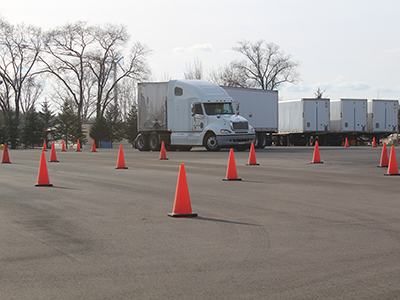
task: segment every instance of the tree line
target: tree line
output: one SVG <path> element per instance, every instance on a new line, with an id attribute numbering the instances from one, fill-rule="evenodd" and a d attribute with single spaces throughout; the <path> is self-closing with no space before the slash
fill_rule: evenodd
<path id="1" fill-rule="evenodd" d="M 83 137 L 82 124 L 90 120 L 106 123 L 108 128 L 113 128 L 115 119 L 126 127 L 134 109 L 134 99 L 130 90 L 136 81 L 147 79 L 150 73 L 146 59 L 151 51 L 146 46 L 136 42 L 128 48 L 129 36 L 125 26 L 111 24 L 91 26 L 84 22 L 69 24 L 44 32 L 40 28 L 23 24 L 13 25 L 0 18 L 0 107 L 2 112 L 0 122 L 0 142 L 8 141 L 13 149 L 20 143 L 30 146 L 40 143 L 48 136 L 72 141 Z M 35 105 L 45 89 L 51 91 L 49 96 L 52 102 L 60 108 L 58 115 L 52 115 L 47 102 L 40 112 L 36 112 Z M 113 134 L 111 138 L 103 133 L 104 138 L 112 142 L 127 136 L 120 129 L 118 134 Z M 115 112 L 112 119 L 106 116 L 108 110 Z M 43 119 L 50 114 L 50 124 Z M 95 130 L 92 135 L 99 136 Z M 63 120 L 67 116 L 68 122 Z"/>
<path id="2" fill-rule="evenodd" d="M 22 24 L 12 25 L 0 17 L 0 129 L 0 143 L 9 142 L 12 148 L 16 148 L 20 142 L 26 147 L 32 147 L 50 139 L 63 139 L 72 142 L 83 138 L 82 124 L 91 121 L 90 136 L 97 141 L 107 141 L 114 142 L 126 138 L 132 143 L 137 132 L 137 125 L 135 87 L 137 82 L 150 79 L 151 72 L 147 60 L 152 50 L 139 42 L 132 42 L 125 26 L 112 24 L 90 25 L 85 22 L 76 22 L 45 31 L 38 27 Z M 244 56 L 242 61 L 234 61 L 213 71 L 205 78 L 200 61 L 195 61 L 194 65 L 188 64 L 183 76 L 188 79 L 205 79 L 220 85 L 272 89 L 276 89 L 285 82 L 294 83 L 298 80 L 297 63 L 281 51 L 277 45 L 260 41 L 253 43 L 242 41 L 233 49 Z M 44 101 L 40 110 L 36 112 L 36 103 L 43 98 L 44 90 L 48 91 L 46 95 L 51 101 Z M 50 103 L 59 107 L 56 115 L 50 108 Z"/>

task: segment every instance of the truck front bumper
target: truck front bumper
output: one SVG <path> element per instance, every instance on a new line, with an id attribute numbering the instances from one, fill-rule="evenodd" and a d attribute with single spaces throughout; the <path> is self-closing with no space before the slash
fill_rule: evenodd
<path id="1" fill-rule="evenodd" d="M 224 147 L 239 145 L 249 145 L 253 142 L 255 142 L 255 134 L 240 134 L 238 135 L 220 135 L 216 136 L 217 140 L 219 146 Z"/>

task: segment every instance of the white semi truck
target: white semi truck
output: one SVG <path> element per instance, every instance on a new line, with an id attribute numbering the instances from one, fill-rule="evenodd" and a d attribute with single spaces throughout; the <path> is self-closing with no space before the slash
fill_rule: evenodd
<path id="1" fill-rule="evenodd" d="M 245 88 L 227 87 L 223 86 L 222 88 L 229 94 L 237 104 L 237 112 L 249 120 L 251 127 L 252 125 L 256 132 L 255 148 L 263 148 L 272 144 L 273 134 L 278 133 L 278 91 Z"/>
<path id="2" fill-rule="evenodd" d="M 135 145 L 140 151 L 159 150 L 163 140 L 167 149 L 172 150 L 188 151 L 195 146 L 203 146 L 210 151 L 217 151 L 221 149 L 230 147 L 240 151 L 246 150 L 255 140 L 255 131 L 246 119 L 235 112 L 233 99 L 220 87 L 212 83 L 200 80 L 172 80 L 168 82 L 161 82 L 139 83 L 137 88 L 138 110 L 138 129 L 139 133 L 135 141 Z"/>

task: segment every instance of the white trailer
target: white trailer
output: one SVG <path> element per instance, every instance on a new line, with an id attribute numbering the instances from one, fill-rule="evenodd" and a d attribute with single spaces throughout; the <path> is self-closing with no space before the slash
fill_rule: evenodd
<path id="1" fill-rule="evenodd" d="M 397 133 L 398 125 L 398 114 L 399 100 L 390 100 L 372 99 L 368 99 L 368 132 L 372 134 L 378 135 L 385 134 Z"/>
<path id="2" fill-rule="evenodd" d="M 135 145 L 141 151 L 160 150 L 162 140 L 169 149 L 189 150 L 194 146 L 204 146 L 210 151 L 217 151 L 221 148 L 231 147 L 241 151 L 249 148 L 250 144 L 255 141 L 255 131 L 245 118 L 235 113 L 233 106 L 233 99 L 219 86 L 209 82 L 198 80 L 173 80 L 166 82 L 138 83 L 138 125 L 139 133 L 135 141 Z"/>
<path id="3" fill-rule="evenodd" d="M 268 145 L 272 145 L 272 134 L 278 132 L 278 91 L 272 91 L 256 89 L 243 88 L 227 87 L 223 86 L 222 88 L 230 95 L 237 104 L 236 112 L 248 119 L 251 126 L 255 129 L 256 133 L 255 147 L 259 148 L 263 148 Z"/>
<path id="4" fill-rule="evenodd" d="M 336 99 L 334 100 L 330 100 L 330 129 L 331 133 L 353 133 L 351 134 L 366 133 L 367 131 L 367 99 Z"/>
<path id="5" fill-rule="evenodd" d="M 357 140 L 359 140 L 360 136 L 367 133 L 367 99 L 356 99 L 343 98 L 339 99 L 330 100 L 330 132 L 325 139 L 325 145 L 342 145 L 347 137 L 351 144 L 357 144 Z"/>
<path id="6" fill-rule="evenodd" d="M 278 102 L 279 120 L 278 144 L 283 145 L 287 145 L 291 144 L 298 145 L 303 145 L 312 144 L 317 139 L 323 139 L 328 132 L 330 127 L 329 116 L 330 110 L 329 99 L 323 99 L 301 98 L 303 99 L 289 100 L 282 100 Z"/>

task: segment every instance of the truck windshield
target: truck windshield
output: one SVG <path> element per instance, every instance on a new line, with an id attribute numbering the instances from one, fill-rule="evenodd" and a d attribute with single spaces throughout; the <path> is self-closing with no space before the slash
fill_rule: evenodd
<path id="1" fill-rule="evenodd" d="M 205 111 L 207 115 L 230 114 L 234 114 L 233 108 L 231 103 L 204 103 L 204 104 Z"/>

